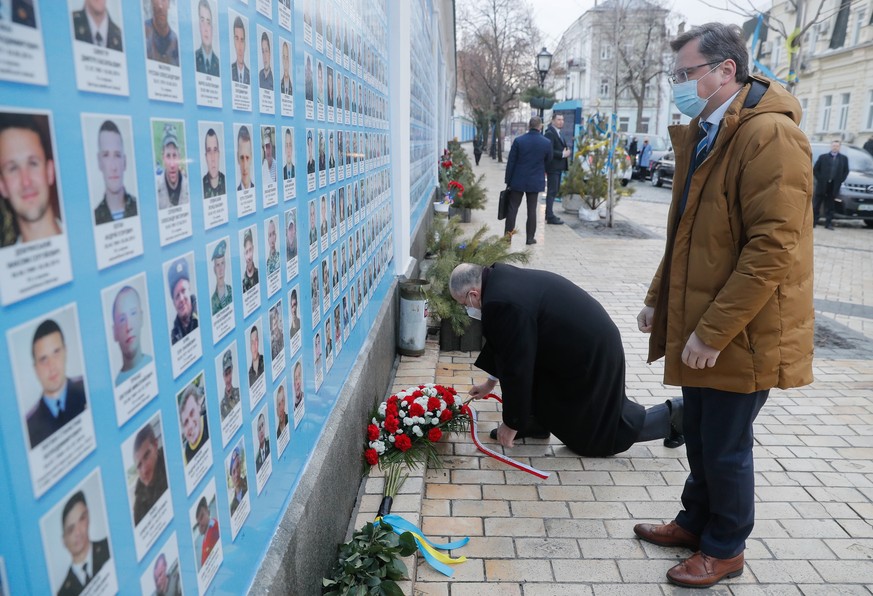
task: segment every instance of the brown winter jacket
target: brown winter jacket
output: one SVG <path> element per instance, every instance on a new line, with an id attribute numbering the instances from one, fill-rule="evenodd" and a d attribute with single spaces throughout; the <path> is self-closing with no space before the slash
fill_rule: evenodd
<path id="1" fill-rule="evenodd" d="M 759 78 L 768 88 L 755 107 L 743 108 L 751 84 L 745 84 L 728 109 L 708 155 L 693 176 L 684 213 L 677 223 L 678 209 L 699 130 L 697 118 L 687 126 L 670 126 L 676 166 L 665 253 L 644 302 L 655 309 L 648 359 L 650 363 L 665 355 L 665 384 L 711 388 L 742 393 L 774 388 L 802 387 L 812 381 L 813 333 L 813 247 L 811 197 L 813 189 L 810 144 L 800 128 L 801 110 L 797 100 L 779 85 Z M 707 345 L 721 352 L 714 367 L 696 370 L 682 364 L 681 353 L 692 331 Z"/>

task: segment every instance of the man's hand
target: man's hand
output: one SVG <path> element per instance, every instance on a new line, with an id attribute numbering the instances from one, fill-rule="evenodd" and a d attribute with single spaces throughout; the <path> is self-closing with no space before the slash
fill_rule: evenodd
<path id="1" fill-rule="evenodd" d="M 651 333 L 653 327 L 654 311 L 654 307 L 648 306 L 644 306 L 637 317 L 638 327 L 641 332 L 646 333 Z"/>
<path id="2" fill-rule="evenodd" d="M 469 392 L 470 397 L 474 399 L 480 399 L 491 393 L 496 385 L 497 381 L 489 379 L 478 385 L 474 385 Z"/>
<path id="3" fill-rule="evenodd" d="M 696 332 L 692 332 L 683 350 L 681 358 L 682 362 L 691 369 L 702 369 L 714 366 L 721 350 L 716 350 L 704 344 L 696 334 Z"/>
<path id="4" fill-rule="evenodd" d="M 570 156 L 570 149 L 568 148 L 564 148 L 563 151 L 563 158 L 566 158 Z"/>
<path id="5" fill-rule="evenodd" d="M 501 423 L 497 430 L 497 438 L 499 442 L 503 447 L 510 448 L 514 447 L 514 439 L 517 433 L 516 430 L 509 427 L 505 424 Z"/>

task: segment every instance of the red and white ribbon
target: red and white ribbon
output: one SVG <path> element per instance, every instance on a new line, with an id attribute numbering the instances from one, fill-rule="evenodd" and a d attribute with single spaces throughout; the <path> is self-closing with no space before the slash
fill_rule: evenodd
<path id="1" fill-rule="evenodd" d="M 550 477 L 550 473 L 542 471 L 526 464 L 521 463 L 505 455 L 496 452 L 482 444 L 478 439 L 476 418 L 469 404 L 462 406 L 469 410 L 470 427 L 472 439 L 478 450 L 495 459 L 516 468 L 542 479 L 546 479 Z M 494 399 L 502 404 L 502 399 L 494 394 L 488 394 L 483 399 Z"/>

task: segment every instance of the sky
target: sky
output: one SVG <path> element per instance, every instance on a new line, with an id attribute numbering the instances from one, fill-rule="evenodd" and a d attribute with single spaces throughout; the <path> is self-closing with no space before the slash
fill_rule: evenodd
<path id="1" fill-rule="evenodd" d="M 549 51 L 553 51 L 565 30 L 583 13 L 594 6 L 595 0 L 529 0 L 533 8 L 535 22 L 543 34 L 543 42 Z M 712 21 L 741 24 L 745 19 L 734 13 L 709 7 L 700 0 L 666 0 L 666 6 L 675 12 L 683 14 L 688 25 L 697 25 Z M 707 0 L 712 6 L 728 6 L 727 0 Z M 768 7 L 770 2 L 755 0 L 754 4 L 759 7 L 764 2 Z M 739 5 L 747 5 L 749 0 L 738 0 Z"/>

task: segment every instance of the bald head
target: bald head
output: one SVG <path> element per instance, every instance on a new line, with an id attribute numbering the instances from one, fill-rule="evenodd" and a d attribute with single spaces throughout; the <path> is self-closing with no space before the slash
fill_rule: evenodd
<path id="1" fill-rule="evenodd" d="M 449 285 L 450 293 L 456 301 L 463 303 L 468 292 L 472 290 L 481 290 L 483 266 L 467 263 L 463 263 L 455 267 L 451 274 L 449 281 Z"/>

